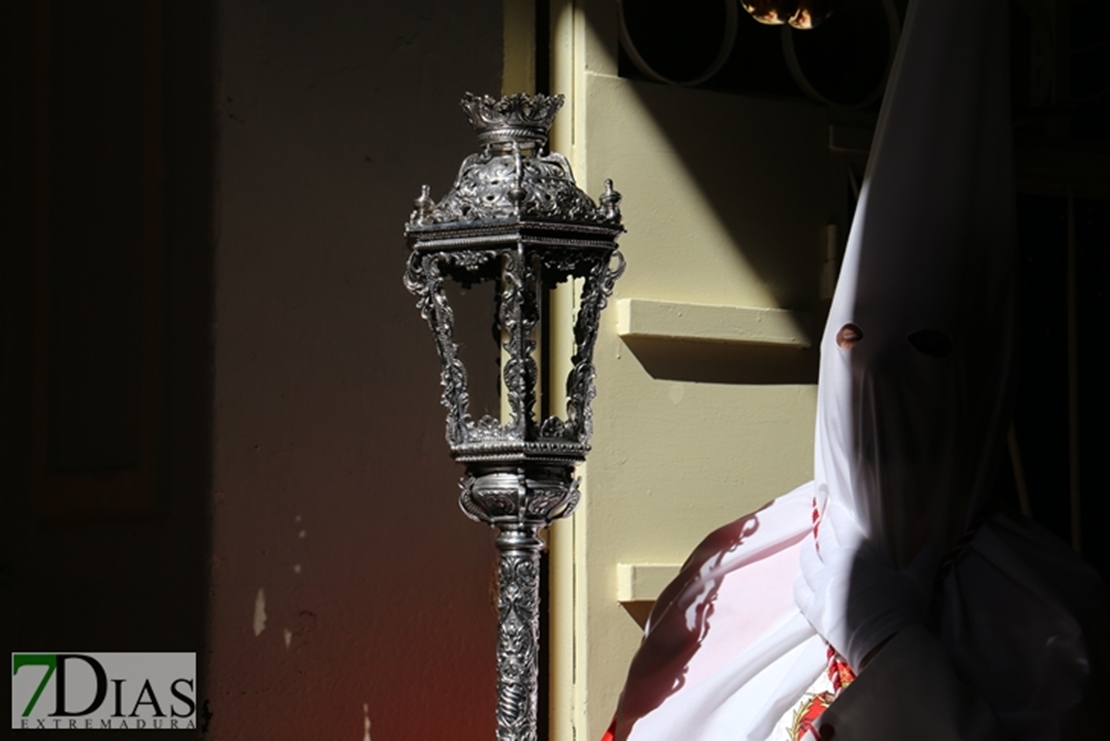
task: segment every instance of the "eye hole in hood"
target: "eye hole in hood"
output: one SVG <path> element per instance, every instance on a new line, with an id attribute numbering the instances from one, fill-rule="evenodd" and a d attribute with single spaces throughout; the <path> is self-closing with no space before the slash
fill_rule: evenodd
<path id="1" fill-rule="evenodd" d="M 907 339 L 912 346 L 920 352 L 930 357 L 938 359 L 944 358 L 950 355 L 953 349 L 953 343 L 950 337 L 943 331 L 936 329 L 923 329 L 910 334 Z"/>
<path id="2" fill-rule="evenodd" d="M 836 342 L 839 347 L 846 350 L 851 348 L 863 338 L 863 332 L 858 326 L 852 323 L 847 323 L 841 327 L 836 336 Z"/>

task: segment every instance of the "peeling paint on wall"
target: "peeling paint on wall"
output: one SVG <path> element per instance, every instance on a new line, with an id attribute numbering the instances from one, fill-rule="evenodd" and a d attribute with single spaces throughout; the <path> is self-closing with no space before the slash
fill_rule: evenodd
<path id="1" fill-rule="evenodd" d="M 364 736 L 362 741 L 371 741 L 370 730 L 371 722 L 368 716 L 368 704 L 364 703 L 363 705 L 364 717 Z"/>
<path id="2" fill-rule="evenodd" d="M 296 574 L 300 574 L 302 569 L 301 565 L 298 563 L 299 564 L 294 564 L 293 568 L 293 572 Z"/>
<path id="3" fill-rule="evenodd" d="M 290 646 L 293 633 L 289 628 L 284 628 L 283 632 L 284 642 L 287 650 Z"/>
<path id="4" fill-rule="evenodd" d="M 265 597 L 263 588 L 259 588 L 255 600 L 253 622 L 253 630 L 256 637 L 259 636 L 266 626 L 266 621 L 267 617 L 265 609 Z"/>

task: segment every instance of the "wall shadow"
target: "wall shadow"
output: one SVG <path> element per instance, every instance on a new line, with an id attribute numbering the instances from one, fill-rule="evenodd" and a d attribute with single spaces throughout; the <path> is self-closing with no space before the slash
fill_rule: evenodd
<path id="1" fill-rule="evenodd" d="M 623 338 L 625 344 L 650 376 L 658 380 L 732 384 L 811 384 L 817 382 L 819 355 L 816 348 L 805 349 L 686 340 L 644 338 Z"/>
<path id="2" fill-rule="evenodd" d="M 215 128 L 213 117 L 215 10 L 210 0 L 186 3 L 39 3 L 26 1 L 5 4 L 3 24 L 4 68 L 13 114 L 4 121 L 4 205 L 2 414 L 0 456 L 0 489 L 4 494 L 0 552 L 0 636 L 9 651 L 196 652 L 198 662 L 198 698 L 203 698 L 209 601 L 210 493 L 212 474 L 212 334 Z M 90 131 L 131 131 L 139 108 L 144 111 L 142 127 L 160 143 L 144 153 L 160 175 L 154 182 L 161 228 L 143 244 L 157 244 L 158 264 L 131 265 L 120 279 L 146 271 L 158 297 L 153 307 L 123 323 L 156 323 L 158 342 L 123 349 L 157 359 L 150 373 L 159 388 L 152 402 L 154 480 L 141 508 L 88 506 L 112 470 L 70 476 L 69 505 L 50 506 L 42 481 L 53 472 L 36 468 L 36 428 L 58 422 L 35 404 L 33 390 L 49 383 L 48 366 L 77 378 L 89 375 L 83 363 L 114 351 L 95 345 L 85 361 L 53 355 L 45 366 L 35 362 L 44 335 L 53 339 L 58 314 L 43 310 L 41 265 L 59 254 L 42 227 L 48 222 L 54 235 L 78 235 L 63 248 L 88 251 L 81 259 L 96 263 L 110 239 L 87 237 L 104 223 L 66 222 L 75 211 L 60 207 L 57 193 L 81 180 L 89 202 L 122 202 L 152 186 L 123 165 L 98 170 L 98 151 L 60 165 L 56 160 Z M 101 81 L 107 89 L 121 85 L 114 66 L 127 58 L 110 50 L 73 60 L 61 34 L 77 33 L 86 14 L 115 29 L 145 55 L 142 69 L 126 71 L 161 94 L 86 106 L 65 94 L 74 79 Z M 51 292 L 70 300 L 69 315 L 95 311 L 79 301 L 110 302 L 91 284 L 84 293 L 66 295 L 52 285 Z M 117 431 L 93 417 L 83 432 L 88 437 L 120 435 L 118 446 L 130 445 L 135 429 Z M 121 206 L 117 216 L 128 234 L 150 227 L 149 213 L 130 213 Z M 56 174 L 62 166 L 81 174 L 68 182 L 43 182 L 44 166 Z M 151 731 L 130 731 L 127 738 L 160 738 Z M 105 147 L 129 146 L 121 134 Z M 84 44 L 96 49 L 97 41 L 86 32 Z M 121 731 L 100 731 L 112 739 Z"/>

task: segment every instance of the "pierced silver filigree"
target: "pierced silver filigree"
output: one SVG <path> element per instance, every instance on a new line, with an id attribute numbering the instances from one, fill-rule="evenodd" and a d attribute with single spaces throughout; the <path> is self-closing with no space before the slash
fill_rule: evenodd
<path id="1" fill-rule="evenodd" d="M 577 187 L 568 161 L 559 153 L 539 154 L 539 148 L 546 143 L 549 128 L 563 101 L 563 96 L 530 96 L 519 94 L 496 100 L 488 96 L 479 97 L 468 93 L 462 103 L 484 147 L 480 153 L 470 155 L 464 160 L 451 190 L 436 204 L 431 198 L 429 188 L 425 185 L 410 218 L 409 227 L 515 218 L 593 224 L 620 225 L 619 194 L 613 190 L 611 181 L 606 181 L 606 190 L 599 205 Z"/>

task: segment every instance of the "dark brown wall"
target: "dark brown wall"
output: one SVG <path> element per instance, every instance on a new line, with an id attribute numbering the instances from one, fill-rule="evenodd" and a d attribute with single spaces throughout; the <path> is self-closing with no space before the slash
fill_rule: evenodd
<path id="1" fill-rule="evenodd" d="M 220 5 L 215 346 L 213 558 L 209 685 L 214 739 L 363 738 L 365 705 L 373 739 L 480 738 L 493 735 L 494 616 L 488 592 L 494 553 L 489 530 L 465 520 L 455 504 L 459 472 L 447 458 L 435 355 L 430 334 L 400 282 L 404 259 L 402 229 L 423 181 L 442 195 L 475 140 L 457 104 L 463 90 L 497 92 L 501 54 L 501 3 L 387 2 L 271 3 L 240 1 Z M 256 617 L 260 593 L 265 597 L 265 628 Z"/>
<path id="2" fill-rule="evenodd" d="M 2 11 L 5 99 L 11 105 L 3 121 L 0 281 L 3 324 L 0 375 L 0 651 L 195 651 L 204 658 L 209 598 L 212 366 L 212 289 L 215 128 L 213 118 L 214 10 L 210 3 L 62 2 L 8 2 Z"/>
<path id="3" fill-rule="evenodd" d="M 464 90 L 496 93 L 500 85 L 501 7 L 500 2 L 309 2 L 117 0 L 26 2 L 4 6 L 4 83 L 12 114 L 3 118 L 3 250 L 0 256 L 3 316 L 0 559 L 0 635 L 4 650 L 197 651 L 213 739 L 366 738 L 382 739 L 487 737 L 493 734 L 495 615 L 489 599 L 494 553 L 490 531 L 465 519 L 456 506 L 458 473 L 444 444 L 438 366 L 429 332 L 402 286 L 403 225 L 424 181 L 442 195 L 474 140 L 457 102 Z M 54 455 L 58 441 L 76 440 L 77 458 Z M 122 38 L 92 32 L 97 21 Z"/>

